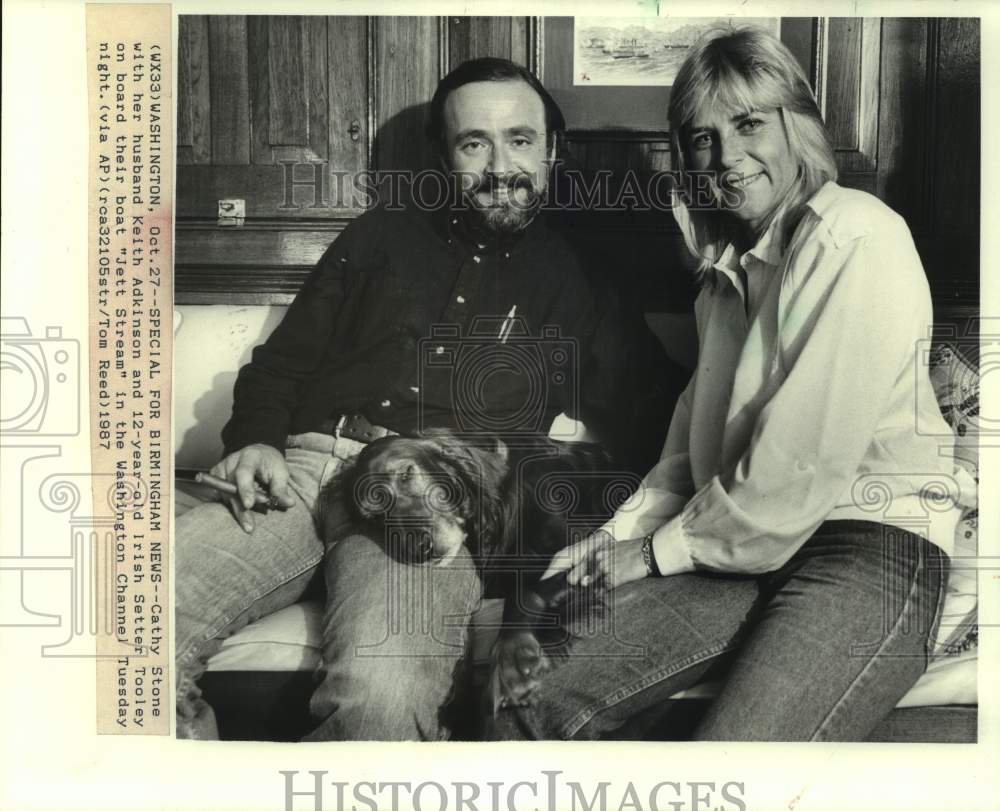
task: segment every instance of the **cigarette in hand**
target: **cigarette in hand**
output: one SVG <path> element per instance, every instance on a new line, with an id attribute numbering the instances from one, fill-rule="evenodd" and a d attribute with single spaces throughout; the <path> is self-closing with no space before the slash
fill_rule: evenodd
<path id="1" fill-rule="evenodd" d="M 195 477 L 196 482 L 210 487 L 224 494 L 238 496 L 238 489 L 236 485 L 226 480 L 214 476 L 209 473 L 199 472 Z M 255 504 L 259 506 L 265 506 L 270 509 L 276 509 L 280 506 L 276 496 L 257 491 L 254 495 Z"/>

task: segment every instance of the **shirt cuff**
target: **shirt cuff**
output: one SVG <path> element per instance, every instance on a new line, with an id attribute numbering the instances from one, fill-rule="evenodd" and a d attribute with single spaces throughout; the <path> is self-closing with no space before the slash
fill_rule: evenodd
<path id="1" fill-rule="evenodd" d="M 682 514 L 674 517 L 653 534 L 652 551 L 661 575 L 665 576 L 694 571 L 696 568 L 689 552 L 688 541 L 683 528 Z"/>

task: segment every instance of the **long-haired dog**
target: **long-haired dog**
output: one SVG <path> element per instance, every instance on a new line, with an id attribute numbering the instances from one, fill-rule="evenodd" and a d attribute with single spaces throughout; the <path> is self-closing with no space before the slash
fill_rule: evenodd
<path id="1" fill-rule="evenodd" d="M 501 555 L 551 555 L 567 544 L 566 519 L 567 505 L 598 501 L 586 473 L 609 469 L 609 456 L 600 446 L 587 443 L 565 443 L 543 438 L 512 450 L 499 439 L 470 441 L 446 429 L 432 429 L 413 436 L 386 436 L 365 446 L 352 465 L 328 484 L 320 506 L 343 505 L 349 520 L 370 530 L 372 538 L 383 539 L 388 554 L 407 562 L 446 565 L 464 544 L 480 566 Z M 596 516 L 613 511 L 615 503 L 587 509 Z M 568 478 L 580 473 L 573 485 L 572 499 L 567 492 Z"/>
<path id="2" fill-rule="evenodd" d="M 369 530 L 370 536 L 385 543 L 387 553 L 405 562 L 448 565 L 464 543 L 476 559 L 486 558 L 499 546 L 503 532 L 508 465 L 505 445 L 496 441 L 481 445 L 464 442 L 448 430 L 429 430 L 414 436 L 389 436 L 373 441 L 362 449 L 352 466 L 333 478 L 325 489 L 321 505 L 324 512 L 336 505 L 346 509 L 348 520 Z"/>
<path id="3" fill-rule="evenodd" d="M 487 691 L 482 695 L 480 722 L 486 730 L 516 679 L 529 683 L 548 668 L 546 651 L 557 651 L 564 642 L 559 632 L 548 634 L 537 625 L 555 605 L 582 611 L 602 600 L 593 590 L 567 587 L 565 575 L 539 580 L 553 554 L 600 526 L 638 485 L 637 477 L 612 471 L 611 458 L 598 444 L 566 443 L 544 438 L 510 448 L 498 439 L 473 443 L 444 428 L 409 436 L 390 436 L 373 441 L 360 452 L 354 464 L 335 477 L 324 490 L 320 509 L 345 515 L 354 528 L 366 529 L 369 537 L 382 542 L 388 555 L 411 564 L 448 565 L 465 545 L 482 574 L 486 596 L 505 596 L 504 630 L 494 648 L 494 666 Z M 500 651 L 513 646 L 517 652 L 532 648 L 534 659 L 499 686 L 505 659 Z M 329 542 L 332 527 L 324 529 Z"/>

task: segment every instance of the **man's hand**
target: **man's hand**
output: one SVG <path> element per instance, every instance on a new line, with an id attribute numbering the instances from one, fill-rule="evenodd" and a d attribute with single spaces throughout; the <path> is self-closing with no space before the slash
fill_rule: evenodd
<path id="1" fill-rule="evenodd" d="M 234 483 L 238 489 L 238 495 L 223 497 L 237 521 L 246 533 L 251 533 L 254 527 L 253 510 L 255 504 L 256 482 L 264 485 L 282 508 L 292 507 L 294 498 L 288 486 L 289 472 L 283 454 L 273 447 L 262 444 L 254 444 L 245 447 L 227 456 L 211 469 L 211 474 Z"/>
<path id="2" fill-rule="evenodd" d="M 648 574 L 642 554 L 643 538 L 616 541 L 607 532 L 599 531 L 554 555 L 548 569 L 543 576 L 543 580 L 565 571 L 568 584 L 585 588 L 611 590 L 632 581 L 645 578 Z"/>
<path id="3" fill-rule="evenodd" d="M 539 685 L 541 675 L 549 669 L 549 662 L 535 634 L 529 629 L 503 629 L 495 645 L 493 652 L 493 672 L 490 680 L 494 715 L 499 708 L 509 706 L 523 706 L 529 703 L 530 695 Z"/>

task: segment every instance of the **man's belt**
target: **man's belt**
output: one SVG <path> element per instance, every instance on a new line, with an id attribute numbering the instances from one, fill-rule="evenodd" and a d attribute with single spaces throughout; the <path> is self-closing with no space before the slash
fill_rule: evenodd
<path id="1" fill-rule="evenodd" d="M 329 433 L 337 437 L 343 437 L 365 443 L 369 443 L 384 436 L 396 435 L 396 432 L 382 426 L 372 424 L 367 418 L 360 414 L 342 415 L 338 418 L 331 418 L 322 423 L 321 430 L 325 433 Z"/>

